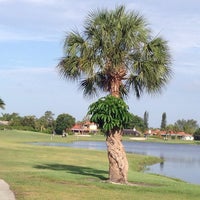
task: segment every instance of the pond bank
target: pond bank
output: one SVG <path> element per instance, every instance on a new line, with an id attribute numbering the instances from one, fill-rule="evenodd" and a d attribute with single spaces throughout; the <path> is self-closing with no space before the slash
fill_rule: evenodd
<path id="1" fill-rule="evenodd" d="M 196 184 L 200 184 L 200 176 L 199 172 L 200 164 L 200 158 L 197 153 L 200 151 L 200 145 L 178 144 L 162 143 L 139 141 L 124 141 L 123 143 L 125 147 L 126 152 L 152 156 L 155 156 L 160 158 L 165 161 L 148 167 L 149 168 L 145 171 L 149 173 L 154 173 L 175 178 L 181 179 L 188 182 Z M 37 143 L 37 145 L 52 146 L 62 146 L 78 148 L 82 148 L 96 150 L 106 150 L 106 146 L 105 142 L 89 141 L 77 141 L 70 143 Z"/>

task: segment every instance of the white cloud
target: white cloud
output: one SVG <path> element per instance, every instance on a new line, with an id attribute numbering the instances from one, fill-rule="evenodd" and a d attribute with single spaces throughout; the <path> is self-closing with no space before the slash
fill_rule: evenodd
<path id="1" fill-rule="evenodd" d="M 60 37 L 64 32 L 68 28 L 73 27 L 79 23 L 83 19 L 80 15 L 84 13 L 82 8 L 77 4 L 74 5 L 74 8 L 71 7 L 72 2 L 68 3 L 65 1 L 60 1 L 58 2 L 53 0 L 49 1 L 35 0 L 28 1 L 22 0 L 24 1 L 10 1 L 6 3 L 0 2 L 0 40 L 51 40 Z M 79 12 L 74 11 L 78 10 Z"/>
<path id="2" fill-rule="evenodd" d="M 2 68 L 0 69 L 0 73 L 2 77 L 9 77 L 7 76 L 11 77 L 12 76 L 16 78 L 17 79 L 19 77 L 23 77 L 25 78 L 24 74 L 25 75 L 34 75 L 32 74 L 36 75 L 47 74 L 51 74 L 56 72 L 56 69 L 52 67 L 20 67 L 14 66 L 16 67 L 12 67 Z"/>
<path id="3" fill-rule="evenodd" d="M 58 32 L 56 36 L 56 33 L 42 33 L 44 34 L 38 33 L 34 33 L 28 32 L 24 30 L 24 31 L 21 30 L 20 32 L 17 30 L 8 29 L 4 28 L 3 31 L 1 28 L 0 33 L 0 41 L 52 41 L 59 40 L 61 36 Z"/>
<path id="4" fill-rule="evenodd" d="M 19 95 L 26 96 L 31 96 L 33 95 L 35 99 L 36 97 L 44 94 L 45 93 L 51 96 L 53 91 L 57 89 L 57 87 L 61 87 L 61 81 L 59 81 L 59 77 L 55 69 L 56 68 L 48 67 L 33 67 L 29 68 L 25 67 L 17 67 L 19 68 L 14 68 L 0 69 L 1 78 L 0 81 L 0 90 L 3 91 L 2 94 L 4 96 L 9 96 L 12 94 L 15 96 L 19 94 Z M 12 101 L 12 99 L 9 100 Z"/>
<path id="5" fill-rule="evenodd" d="M 184 65 L 180 67 L 178 67 L 176 68 L 178 72 L 189 76 L 198 76 L 200 75 L 200 71 L 199 66 L 194 64 L 189 63 Z"/>
<path id="6" fill-rule="evenodd" d="M 58 1 L 56 0 L 0 0 L 0 3 L 4 2 L 8 3 L 12 3 L 10 2 L 15 3 L 32 3 L 35 4 L 33 3 L 38 4 L 54 4 L 58 3 Z M 65 2 L 64 1 L 64 0 L 59 0 L 59 2 Z"/>
<path id="7" fill-rule="evenodd" d="M 171 21 L 171 29 L 169 25 L 168 24 L 168 29 L 167 33 L 169 36 L 172 46 L 175 51 L 180 52 L 184 51 L 184 50 L 189 48 L 200 47 L 200 23 L 199 18 L 200 20 L 200 15 L 198 16 L 184 16 L 185 20 L 181 19 L 183 18 L 173 21 Z"/>
<path id="8" fill-rule="evenodd" d="M 139 1 L 130 6 L 133 10 L 135 6 L 138 11 L 144 15 L 150 24 L 150 28 L 153 30 L 155 35 L 159 34 L 169 41 L 169 43 L 173 52 L 178 53 L 185 51 L 185 49 L 196 47 L 200 47 L 200 14 L 199 12 L 200 2 L 195 0 L 188 1 L 186 0 L 170 0 L 166 2 L 161 1 L 157 0 L 151 0 L 147 1 Z"/>
<path id="9" fill-rule="evenodd" d="M 0 24 L 1 28 L 0 35 L 0 40 L 46 40 L 51 40 L 60 37 L 65 31 L 69 31 L 75 27 L 80 28 L 85 18 L 90 10 L 104 7 L 113 8 L 118 4 L 125 4 L 129 10 L 135 9 L 145 16 L 149 22 L 151 27 L 154 31 L 155 34 L 160 33 L 165 39 L 169 41 L 173 51 L 181 52 L 184 49 L 196 46 L 200 47 L 200 19 L 199 12 L 191 12 L 191 10 L 194 6 L 198 7 L 199 3 L 194 1 L 192 3 L 185 1 L 169 1 L 166 3 L 159 1 L 136 1 L 133 3 L 129 0 L 121 2 L 116 0 L 115 4 L 109 2 L 103 3 L 100 1 L 82 1 L 78 0 L 75 4 L 73 1 L 58 0 L 14 0 L 16 1 L 8 0 L 1 0 L 2 4 L 0 7 Z M 180 11 L 180 5 L 183 12 Z M 10 2 L 7 4 L 4 2 Z"/>
<path id="10" fill-rule="evenodd" d="M 39 5 L 43 4 L 47 4 L 51 5 L 59 2 L 57 1 L 58 0 L 21 0 L 21 2 L 30 3 L 32 3 L 41 4 Z M 61 0 L 60 0 L 59 1 L 60 2 L 64 2 Z"/>
<path id="11" fill-rule="evenodd" d="M 6 2 L 10 2 L 14 0 L 0 0 L 0 3 L 4 2 L 2 3 Z"/>

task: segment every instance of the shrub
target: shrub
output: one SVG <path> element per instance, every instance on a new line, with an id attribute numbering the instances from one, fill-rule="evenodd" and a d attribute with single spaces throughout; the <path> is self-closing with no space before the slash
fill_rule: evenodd
<path id="1" fill-rule="evenodd" d="M 198 128 L 195 132 L 193 136 L 194 136 L 194 140 L 200 140 L 200 128 Z"/>

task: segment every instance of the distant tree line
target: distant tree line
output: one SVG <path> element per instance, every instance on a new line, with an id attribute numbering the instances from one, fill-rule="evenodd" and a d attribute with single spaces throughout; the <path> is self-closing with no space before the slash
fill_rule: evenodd
<path id="1" fill-rule="evenodd" d="M 46 111 L 42 117 L 38 118 L 33 115 L 23 116 L 23 117 L 16 113 L 15 112 L 10 114 L 8 113 L 3 114 L 3 112 L 0 118 L 1 121 L 8 121 L 10 125 L 1 125 L 0 128 L 5 129 L 3 128 L 9 129 L 26 130 L 40 132 L 48 133 L 52 133 L 54 131 L 58 134 L 62 134 L 63 130 L 65 130 L 69 129 L 74 125 L 76 121 L 75 117 L 74 117 L 69 114 L 64 113 L 59 115 L 55 118 L 54 119 L 54 114 L 50 111 Z M 126 128 L 130 128 L 131 129 L 135 128 L 138 130 L 143 132 L 145 130 L 145 126 L 144 121 L 141 117 L 137 116 L 138 115 L 131 114 L 130 118 L 131 118 L 129 123 L 128 123 Z M 89 116 L 85 117 L 84 117 L 83 121 L 85 121 L 90 120 Z"/>
<path id="2" fill-rule="evenodd" d="M 178 132 L 182 131 L 186 133 L 193 134 L 196 132 L 199 127 L 199 126 L 196 120 L 192 119 L 187 120 L 183 119 L 179 120 L 177 120 L 174 124 L 170 124 L 166 126 L 166 130 Z"/>
<path id="3" fill-rule="evenodd" d="M 13 113 L 11 114 L 7 113 L 3 114 L 0 118 L 1 121 L 9 121 L 8 125 L 1 125 L 0 128 L 5 129 L 3 128 L 9 129 L 26 130 L 40 132 L 48 133 L 52 133 L 54 131 L 58 134 L 62 134 L 62 131 L 72 127 L 75 123 L 75 118 L 70 115 L 65 113 L 58 115 L 56 119 L 54 119 L 54 114 L 50 111 L 46 111 L 42 117 L 38 118 L 33 115 L 25 116 L 21 116 L 17 113 Z"/>
<path id="4" fill-rule="evenodd" d="M 178 132 L 184 132 L 189 134 L 193 134 L 200 128 L 197 121 L 193 119 L 187 119 L 189 120 L 181 119 L 177 120 L 174 124 L 167 124 L 167 116 L 165 111 L 162 115 L 161 124 L 160 129 L 162 130 Z"/>
<path id="5" fill-rule="evenodd" d="M 196 134 L 196 136 L 200 132 L 200 128 L 196 120 L 192 119 L 184 120 L 186 119 L 181 119 L 177 120 L 174 124 L 167 124 L 167 115 L 164 111 L 161 117 L 161 121 L 160 130 L 172 131 L 177 132 L 182 132 L 180 131 L 191 134 Z M 148 130 L 149 128 L 149 124 L 148 122 L 149 118 L 149 114 L 146 110 L 144 113 L 143 124 L 145 126 L 141 126 L 139 127 L 143 130 Z"/>
<path id="6" fill-rule="evenodd" d="M 9 129 L 26 130 L 39 132 L 50 133 L 54 131 L 58 134 L 62 134 L 63 130 L 68 130 L 74 125 L 76 121 L 75 117 L 71 116 L 70 114 L 64 113 L 59 115 L 55 118 L 53 113 L 50 111 L 46 111 L 43 116 L 38 118 L 34 115 L 22 116 L 15 112 L 11 114 L 7 113 L 3 114 L 0 118 L 1 121 L 8 121 L 10 125 L 0 125 L 0 129 L 5 129 L 3 128 Z M 161 115 L 161 124 L 159 128 L 162 130 L 178 132 L 183 131 L 186 133 L 193 134 L 200 137 L 200 128 L 196 120 L 192 119 L 187 120 L 183 119 L 179 119 L 173 124 L 167 124 L 167 116 L 165 112 Z M 131 114 L 129 122 L 126 126 L 127 129 L 132 129 L 134 128 L 140 132 L 144 133 L 145 131 L 149 129 L 149 113 L 145 110 L 143 118 L 133 114 Z M 89 116 L 87 116 L 87 120 L 90 120 Z M 86 120 L 86 116 L 83 120 L 84 121 Z"/>

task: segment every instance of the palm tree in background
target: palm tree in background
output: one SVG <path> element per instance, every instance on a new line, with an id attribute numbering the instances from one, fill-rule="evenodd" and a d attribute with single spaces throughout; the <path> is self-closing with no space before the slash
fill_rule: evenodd
<path id="1" fill-rule="evenodd" d="M 101 91 L 118 98 L 123 98 L 132 93 L 138 98 L 144 93 L 154 94 L 161 92 L 161 89 L 167 84 L 171 77 L 172 71 L 170 67 L 171 60 L 168 47 L 166 41 L 160 37 L 153 37 L 145 19 L 135 11 L 127 11 L 125 6 L 120 6 L 113 10 L 109 10 L 103 9 L 90 12 L 85 21 L 83 32 L 74 31 L 67 34 L 64 45 L 64 50 L 65 54 L 58 65 L 59 73 L 65 78 L 71 81 L 79 82 L 84 95 L 88 96 L 98 95 Z M 107 139 L 109 166 L 109 179 L 114 182 L 120 182 L 127 183 L 128 164 L 121 140 L 122 131 L 115 132 L 107 134 Z M 114 159 L 117 157 L 122 160 Z"/>
<path id="2" fill-rule="evenodd" d="M 1 98 L 0 101 L 0 108 L 3 109 L 5 108 L 5 104 L 3 100 Z"/>

